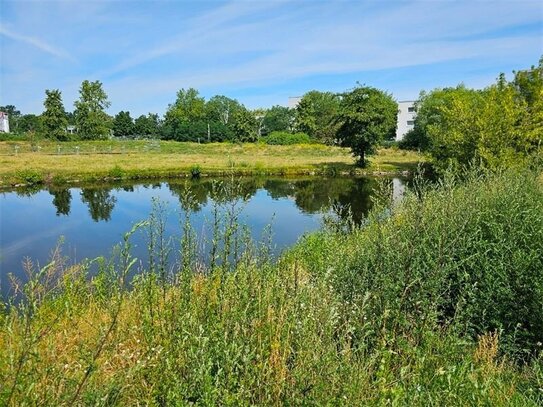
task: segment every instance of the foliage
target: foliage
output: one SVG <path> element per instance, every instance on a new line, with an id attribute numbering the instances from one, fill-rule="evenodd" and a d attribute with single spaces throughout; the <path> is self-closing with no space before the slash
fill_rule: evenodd
<path id="1" fill-rule="evenodd" d="M 284 145 L 303 144 L 307 144 L 311 142 L 310 138 L 307 134 L 303 133 L 291 133 L 283 131 L 275 131 L 268 135 L 263 138 L 266 144 L 273 145 Z"/>
<path id="2" fill-rule="evenodd" d="M 295 110 L 287 107 L 276 105 L 267 110 L 266 111 L 263 118 L 263 134 L 268 134 L 274 132 L 291 132 L 294 130 L 295 118 Z"/>
<path id="3" fill-rule="evenodd" d="M 256 120 L 252 113 L 245 108 L 243 108 L 238 110 L 234 113 L 232 118 L 233 122 L 232 126 L 234 141 L 241 142 L 251 142 L 257 140 L 257 134 L 256 130 L 257 126 Z"/>
<path id="4" fill-rule="evenodd" d="M 134 122 L 130 115 L 130 112 L 126 111 L 120 111 L 115 117 L 113 121 L 113 132 L 114 136 L 119 137 L 126 137 L 134 135 L 134 131 L 135 127 Z"/>
<path id="5" fill-rule="evenodd" d="M 297 130 L 305 133 L 316 140 L 327 144 L 331 144 L 335 141 L 337 134 L 337 117 L 339 113 L 340 105 L 340 97 L 336 94 L 329 92 L 322 92 L 314 90 L 306 93 L 302 98 L 296 108 L 296 126 Z"/>
<path id="6" fill-rule="evenodd" d="M 68 135 L 66 129 L 68 123 L 62 100 L 61 92 L 58 90 L 45 90 L 46 98 L 44 102 L 45 111 L 41 115 L 42 126 L 46 137 L 58 140 L 68 140 Z"/>
<path id="7" fill-rule="evenodd" d="M 496 83 L 481 91 L 469 89 L 462 85 L 455 88 L 436 89 L 429 93 L 422 93 L 417 104 L 417 112 L 414 129 L 402 142 L 402 146 L 408 148 L 420 148 L 430 152 L 438 169 L 457 168 L 474 163 L 494 170 L 505 167 L 524 165 L 540 147 L 543 140 L 543 63 L 528 70 L 516 72 L 514 80 L 509 83 L 502 73 Z"/>
<path id="8" fill-rule="evenodd" d="M 175 120 L 181 122 L 196 122 L 204 119 L 205 115 L 205 102 L 204 98 L 199 96 L 199 92 L 193 88 L 182 89 L 177 92 L 177 96 L 175 102 L 169 106 L 165 116 L 165 123 L 169 124 L 171 121 Z"/>
<path id="9" fill-rule="evenodd" d="M 237 100 L 228 98 L 228 97 L 221 95 L 216 95 L 211 98 L 205 105 L 206 117 L 210 122 L 216 122 L 220 123 L 225 126 L 232 125 L 232 117 L 240 110 L 244 108 Z"/>
<path id="10" fill-rule="evenodd" d="M 386 192 L 361 228 L 331 220 L 324 231 L 309 236 L 275 262 L 271 260 L 267 240 L 252 243 L 239 222 L 239 211 L 245 201 L 237 183 L 218 184 L 214 187 L 239 198 L 214 202 L 209 226 L 213 236 L 204 257 L 196 250 L 200 245 L 190 222 L 193 198 L 188 187 L 179 194 L 184 211 L 179 232 L 180 248 L 175 268 L 170 273 L 167 266 L 171 247 L 164 235 L 164 220 L 168 213 L 159 201 L 150 217 L 127 234 L 111 259 L 96 259 L 96 272 L 91 274 L 88 265 L 72 265 L 55 249 L 50 263 L 42 268 L 25 262 L 30 280 L 21 292 L 19 301 L 0 310 L 0 377 L 3 387 L 0 396 L 2 405 L 97 405 L 308 405 L 538 405 L 542 404 L 543 364 L 537 354 L 542 333 L 542 257 L 541 253 L 543 188 L 532 172 L 472 176 L 465 185 L 448 180 L 436 188 L 411 194 L 401 206 L 387 210 Z M 127 278 L 137 261 L 130 255 L 131 235 L 142 232 L 149 246 L 143 272 L 129 284 Z M 514 365 L 515 358 L 525 359 L 526 365 Z M 206 267 L 199 260 L 207 256 L 210 260 Z"/>
<path id="11" fill-rule="evenodd" d="M 140 136 L 148 136 L 155 137 L 159 135 L 161 124 L 158 114 L 148 113 L 148 116 L 142 115 L 135 119 L 134 128 L 134 134 Z"/>
<path id="12" fill-rule="evenodd" d="M 380 314 L 387 313 L 395 322 L 397 328 L 415 335 L 419 324 L 446 326 L 465 338 L 475 338 L 480 334 L 491 331 L 499 331 L 501 350 L 516 358 L 527 359 L 541 351 L 543 339 L 543 319 L 540 310 L 543 305 L 543 277 L 540 272 L 543 262 L 541 243 L 543 236 L 543 187 L 536 178 L 537 174 L 510 172 L 502 175 L 464 174 L 468 179 L 465 184 L 460 184 L 449 176 L 436 188 L 410 195 L 393 212 L 376 210 L 364 228 L 346 237 L 325 235 L 314 236 L 303 243 L 310 255 L 305 264 L 315 273 L 326 275 L 330 267 L 334 267 L 332 279 L 334 285 L 349 302 L 367 296 L 366 305 Z M 324 259 L 343 259 L 341 266 Z M 321 251 L 314 250 L 316 244 Z"/>
<path id="13" fill-rule="evenodd" d="M 365 157 L 374 152 L 377 145 L 384 140 L 393 139 L 395 135 L 398 105 L 389 94 L 372 87 L 358 87 L 343 96 L 340 107 L 340 112 L 336 120 L 338 125 L 337 136 L 343 146 L 350 147 L 353 155 L 357 157 L 359 166 L 365 167 L 366 163 Z"/>
<path id="14" fill-rule="evenodd" d="M 17 121 L 17 132 L 22 133 L 42 133 L 42 125 L 40 117 L 36 115 L 32 114 L 26 114 L 19 117 Z"/>
<path id="15" fill-rule="evenodd" d="M 202 120 L 194 122 L 181 121 L 175 118 L 174 119 L 166 120 L 161 128 L 161 137 L 166 140 L 201 142 L 200 143 L 230 141 L 233 137 L 233 131 L 230 127 L 218 122 L 214 122 L 208 123 Z"/>
<path id="16" fill-rule="evenodd" d="M 108 139 L 110 130 L 110 119 L 105 111 L 110 105 L 107 95 L 103 89 L 100 81 L 91 82 L 87 80 L 84 80 L 79 91 L 80 95 L 80 99 L 74 103 L 75 109 L 74 113 L 77 127 L 78 134 L 81 139 L 87 140 Z"/>

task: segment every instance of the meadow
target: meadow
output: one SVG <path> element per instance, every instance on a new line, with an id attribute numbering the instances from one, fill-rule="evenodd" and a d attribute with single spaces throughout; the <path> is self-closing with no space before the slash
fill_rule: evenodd
<path id="1" fill-rule="evenodd" d="M 0 142 L 0 187 L 7 187 L 19 184 L 62 184 L 70 182 L 95 181 L 113 179 L 138 179 L 235 174 L 240 175 L 265 175 L 348 174 L 399 173 L 405 171 L 414 171 L 424 157 L 418 153 L 391 149 L 382 149 L 372 159 L 370 166 L 363 170 L 355 168 L 353 158 L 348 149 L 317 144 L 306 144 L 285 146 L 254 143 L 237 144 L 223 143 L 200 144 L 196 143 L 167 141 L 96 141 L 59 143 L 42 140 L 36 143 L 11 141 Z"/>
<path id="2" fill-rule="evenodd" d="M 27 262 L 29 282 L 20 288 L 19 298 L 5 305 L 0 315 L 0 400 L 3 405 L 378 405 L 442 406 L 447 405 L 538 406 L 543 402 L 543 363 L 541 352 L 543 337 L 543 177 L 538 170 L 509 171 L 497 174 L 471 172 L 459 177 L 448 175 L 432 186 L 420 179 L 400 204 L 391 207 L 390 194 L 384 187 L 361 226 L 331 215 L 322 231 L 307 236 L 276 260 L 270 257 L 267 241 L 251 242 L 238 220 L 236 205 L 217 203 L 213 224 L 210 263 L 202 264 L 188 216 L 180 220 L 181 251 L 173 254 L 163 236 L 163 214 L 159 204 L 148 220 L 128 231 L 113 257 L 93 260 L 100 272 L 89 275 L 90 264 L 71 264 L 58 249 L 44 268 Z M 140 264 L 131 254 L 131 235 L 142 232 L 148 237 L 149 264 Z M 175 269 L 164 268 L 169 255 L 179 259 Z M 131 270 L 140 269 L 140 277 L 129 281 Z M 191 196 L 187 191 L 183 203 L 190 209 Z"/>

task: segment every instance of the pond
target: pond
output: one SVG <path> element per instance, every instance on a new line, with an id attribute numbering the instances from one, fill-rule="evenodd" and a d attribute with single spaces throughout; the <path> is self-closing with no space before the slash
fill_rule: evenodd
<path id="1" fill-rule="evenodd" d="M 155 206 L 163 207 L 165 234 L 178 242 L 185 213 L 189 214 L 191 224 L 202 247 L 209 237 L 213 211 L 217 206 L 235 208 L 239 213 L 239 222 L 245 225 L 255 241 L 263 239 L 264 230 L 271 229 L 271 244 L 275 254 L 296 242 L 302 234 L 321 228 L 324 215 L 331 213 L 331 204 L 335 205 L 334 213 L 344 217 L 348 206 L 355 221 L 359 221 L 372 206 L 372 195 L 379 185 L 388 187 L 395 198 L 402 195 L 407 180 L 396 178 L 382 179 L 368 178 L 260 178 L 182 180 L 151 183 L 122 183 L 87 185 L 75 188 L 22 189 L 0 193 L 0 292 L 4 295 L 10 292 L 10 274 L 24 281 L 23 260 L 28 257 L 41 266 L 47 264 L 52 250 L 61 241 L 62 253 L 74 262 L 109 254 L 112 248 L 135 223 L 147 219 Z M 132 253 L 144 263 L 147 258 L 147 234 L 136 232 L 133 237 Z"/>

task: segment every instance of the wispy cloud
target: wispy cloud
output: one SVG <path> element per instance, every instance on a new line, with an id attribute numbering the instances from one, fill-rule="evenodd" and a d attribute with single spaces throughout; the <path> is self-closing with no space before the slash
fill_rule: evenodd
<path id="1" fill-rule="evenodd" d="M 464 82 L 483 86 L 489 83 L 501 72 L 510 72 L 536 63 L 543 52 L 543 4 L 540 0 L 506 1 L 497 0 L 477 1 L 325 1 L 283 0 L 199 2 L 177 1 L 84 1 L 27 2 L 3 0 L 0 35 L 4 37 L 3 51 L 7 56 L 0 67 L 3 103 L 14 103 L 24 111 L 41 109 L 44 88 L 61 88 L 67 106 L 77 97 L 77 89 L 83 79 L 102 80 L 112 102 L 112 112 L 129 109 L 134 115 L 155 111 L 162 113 L 181 87 L 196 87 L 206 96 L 225 94 L 253 106 L 265 106 L 271 103 L 286 103 L 285 95 L 302 93 L 310 89 L 345 90 L 359 81 L 383 88 L 393 93 L 401 89 L 403 97 L 416 97 L 418 90 Z M 54 57 L 43 59 L 43 51 Z M 77 59 L 78 64 L 64 63 Z"/>
<path id="2" fill-rule="evenodd" d="M 40 39 L 33 37 L 17 33 L 0 24 L 0 34 L 1 34 L 11 39 L 25 43 L 34 47 L 44 52 L 59 58 L 71 61 L 76 62 L 75 58 L 63 49 L 53 46 Z"/>

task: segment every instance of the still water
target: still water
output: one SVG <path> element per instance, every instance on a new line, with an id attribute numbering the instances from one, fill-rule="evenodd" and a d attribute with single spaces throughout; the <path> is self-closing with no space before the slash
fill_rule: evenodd
<path id="1" fill-rule="evenodd" d="M 134 224 L 148 218 L 154 202 L 160 202 L 165 207 L 166 235 L 179 240 L 184 215 L 183 200 L 189 190 L 192 197 L 189 207 L 191 224 L 202 243 L 206 239 L 215 203 L 234 204 L 240 211 L 240 222 L 248 227 L 253 239 L 259 240 L 267 226 L 271 225 L 273 250 L 277 253 L 296 242 L 302 234 L 319 229 L 325 215 L 330 213 L 332 204 L 341 208 L 350 207 L 354 220 L 360 220 L 372 205 L 371 197 L 380 182 L 388 185 L 396 198 L 403 193 L 405 180 L 397 178 L 378 181 L 372 178 L 296 178 L 244 178 L 235 180 L 235 188 L 223 188 L 232 180 L 215 180 L 209 179 L 132 184 L 125 183 L 90 185 L 76 188 L 58 188 L 8 191 L 0 194 L 0 292 L 4 295 L 10 291 L 9 274 L 24 279 L 22 263 L 26 257 L 44 266 L 57 242 L 62 241 L 62 253 L 74 262 L 109 254 L 112 248 Z M 147 249 L 145 232 L 133 235 L 133 255 L 145 262 Z M 229 191 L 225 197 L 225 189 Z"/>

